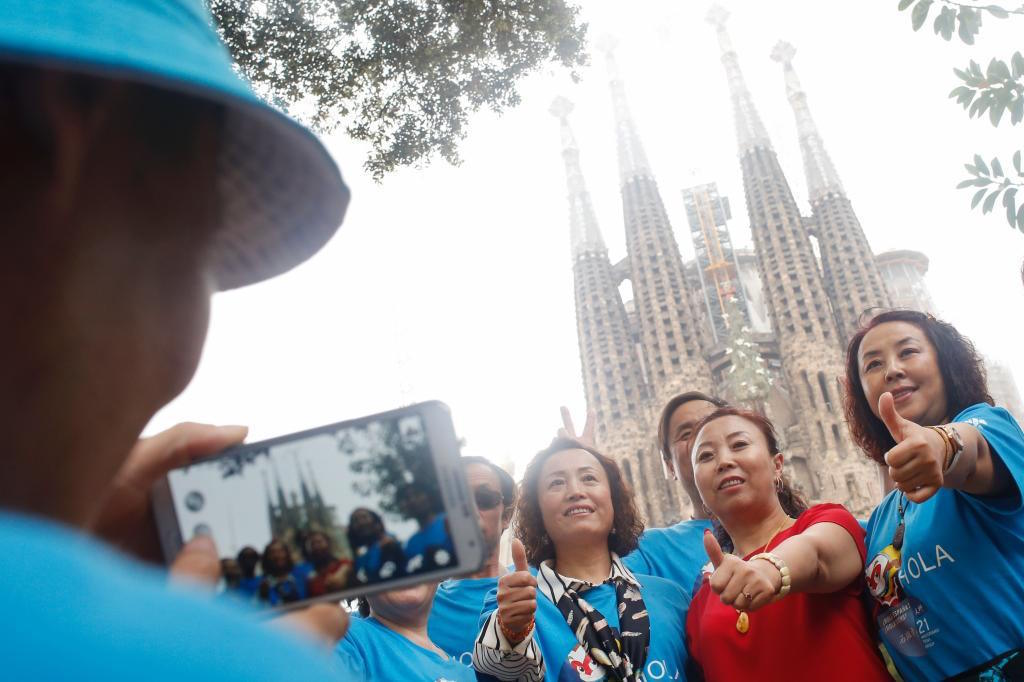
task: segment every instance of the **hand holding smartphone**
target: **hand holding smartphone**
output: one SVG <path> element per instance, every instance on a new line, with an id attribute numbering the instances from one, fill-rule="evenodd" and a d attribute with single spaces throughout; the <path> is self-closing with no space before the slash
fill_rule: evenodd
<path id="1" fill-rule="evenodd" d="M 427 402 L 393 411 L 234 448 L 171 472 L 154 489 L 154 508 L 165 557 L 174 557 L 184 543 L 199 533 L 212 536 L 222 557 L 223 597 L 274 610 L 297 608 L 318 601 L 332 601 L 473 572 L 485 559 L 476 514 L 459 459 L 459 450 L 448 408 L 440 402 Z"/>

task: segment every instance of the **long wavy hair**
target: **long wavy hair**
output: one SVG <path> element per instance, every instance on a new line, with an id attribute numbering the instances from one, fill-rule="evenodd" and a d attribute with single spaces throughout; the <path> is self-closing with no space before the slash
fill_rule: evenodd
<path id="1" fill-rule="evenodd" d="M 858 355 L 861 344 L 866 334 L 879 325 L 890 322 L 904 322 L 912 324 L 921 329 L 935 350 L 944 388 L 948 413 L 945 417 L 950 418 L 971 405 L 982 403 L 994 404 L 986 384 L 986 374 L 982 360 L 971 341 L 959 333 L 953 325 L 920 312 L 900 309 L 883 312 L 875 316 L 855 333 L 848 344 L 844 388 L 844 411 L 851 437 L 867 456 L 880 464 L 884 464 L 884 454 L 896 444 L 884 423 L 872 411 L 861 382 Z"/>
<path id="2" fill-rule="evenodd" d="M 608 549 L 622 557 L 634 550 L 644 529 L 644 523 L 636 507 L 632 490 L 626 482 L 617 463 L 594 449 L 572 438 L 558 437 L 546 448 L 535 455 L 526 468 L 520 488 L 516 509 L 515 534 L 524 546 L 528 562 L 535 567 L 543 561 L 555 558 L 555 548 L 547 533 L 540 510 L 538 485 L 543 464 L 554 454 L 568 450 L 579 449 L 592 454 L 602 467 L 608 479 L 613 509 L 613 527 L 608 539 Z"/>
<path id="3" fill-rule="evenodd" d="M 737 407 L 720 407 L 703 418 L 694 428 L 694 434 L 698 434 L 707 424 L 722 417 L 733 416 L 739 417 L 753 424 L 763 435 L 767 443 L 769 457 L 781 454 L 775 429 L 771 421 L 760 413 Z M 786 476 L 781 474 L 781 489 L 776 490 L 779 503 L 788 515 L 795 518 L 808 508 L 808 504 L 800 494 L 794 489 Z M 734 551 L 734 542 L 717 518 L 712 517 L 713 531 L 723 550 L 727 552 Z"/>

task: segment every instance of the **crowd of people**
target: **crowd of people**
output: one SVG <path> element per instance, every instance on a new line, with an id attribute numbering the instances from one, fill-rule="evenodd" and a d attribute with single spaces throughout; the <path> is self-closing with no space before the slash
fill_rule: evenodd
<path id="1" fill-rule="evenodd" d="M 289 547 L 272 541 L 261 554 L 248 547 L 225 566 L 208 536 L 190 540 L 166 573 L 140 563 L 160 556 L 148 491 L 165 472 L 244 440 L 245 428 L 183 424 L 148 439 L 137 439 L 149 419 L 187 386 L 199 361 L 212 293 L 268 279 L 310 258 L 340 226 L 350 195 L 327 151 L 313 135 L 261 101 L 239 80 L 200 0 L 12 0 L 0 15 L 0 145 L 5 151 L 0 194 L 8 226 L 0 271 L 0 354 L 7 370 L 0 386 L 0 419 L 9 455 L 0 486 L 0 611 L 11 621 L 0 646 L 8 679 L 284 680 L 289 679 L 445 680 L 876 679 L 1024 680 L 1024 433 L 1006 410 L 993 405 L 975 348 L 953 326 L 920 313 L 893 310 L 873 316 L 849 343 L 844 384 L 846 417 L 852 438 L 893 485 L 863 526 L 840 506 L 805 502 L 785 478 L 785 454 L 767 417 L 693 391 L 667 403 L 656 433 L 667 471 L 691 497 L 696 517 L 665 529 L 646 529 L 613 454 L 599 451 L 589 430 L 565 432 L 532 459 L 518 488 L 487 460 L 464 458 L 488 558 L 475 575 L 370 595 L 354 617 L 335 604 L 318 604 L 268 623 L 206 589 L 224 572 L 269 600 L 336 587 L 356 576 L 381 580 L 389 564 L 410 571 L 410 555 L 443 564 L 444 520 L 421 494 L 404 496 L 420 529 L 399 555 L 381 522 L 367 509 L 349 521 L 357 552 L 349 565 L 332 554 L 329 537 L 306 539 L 313 573 L 296 578 Z M 499 562 L 499 537 L 512 524 L 512 566 Z"/>
<path id="2" fill-rule="evenodd" d="M 345 531 L 348 551 L 338 552 L 329 533 L 318 529 L 297 529 L 294 534 L 297 546 L 284 538 L 273 538 L 260 553 L 251 546 L 244 546 L 235 556 L 220 559 L 224 596 L 240 602 L 276 607 L 414 573 L 442 568 L 455 561 L 453 542 L 445 523 L 445 514 L 439 499 L 423 492 L 422 488 L 410 485 L 405 487 L 400 495 L 403 511 L 419 522 L 419 528 L 404 544 L 387 531 L 383 517 L 372 509 L 361 507 L 351 511 Z"/>

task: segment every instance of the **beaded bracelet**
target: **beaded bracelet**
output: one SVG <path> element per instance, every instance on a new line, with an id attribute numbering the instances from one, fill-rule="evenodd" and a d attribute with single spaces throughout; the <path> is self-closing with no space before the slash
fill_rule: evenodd
<path id="1" fill-rule="evenodd" d="M 791 588 L 791 581 L 790 570 L 782 558 L 772 553 L 761 553 L 752 557 L 750 561 L 761 559 L 769 562 L 780 572 L 781 578 L 781 582 L 779 590 L 775 594 L 773 601 L 779 600 L 788 594 Z"/>
<path id="2" fill-rule="evenodd" d="M 531 617 L 528 623 L 522 629 L 515 631 L 508 630 L 498 615 L 497 621 L 500 628 L 509 643 L 519 644 L 529 635 L 533 628 L 535 623 L 534 617 Z"/>

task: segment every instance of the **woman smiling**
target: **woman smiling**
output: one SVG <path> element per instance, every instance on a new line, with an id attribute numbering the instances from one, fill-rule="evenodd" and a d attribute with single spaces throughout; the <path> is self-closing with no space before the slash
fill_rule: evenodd
<path id="1" fill-rule="evenodd" d="M 860 599 L 865 552 L 863 531 L 853 517 L 840 505 L 822 504 L 808 508 L 783 477 L 783 459 L 772 424 L 759 413 L 728 407 L 715 410 L 697 425 L 692 455 L 696 486 L 715 523 L 716 533 L 706 532 L 704 545 L 711 562 L 692 601 L 686 625 L 690 654 L 708 680 L 730 680 L 765 677 L 793 680 L 885 680 L 890 679 L 875 649 L 871 629 Z"/>
<path id="2" fill-rule="evenodd" d="M 992 407 L 982 364 L 972 345 L 953 326 L 917 312 L 898 310 L 879 314 L 853 337 L 848 348 L 846 375 L 846 414 L 853 437 L 871 458 L 886 467 L 895 486 L 871 516 L 868 526 L 868 586 L 875 600 L 874 617 L 886 648 L 905 679 L 1024 679 L 1024 524 L 1024 433 L 1005 409 Z"/>
<path id="3" fill-rule="evenodd" d="M 632 574 L 618 558 L 634 549 L 643 527 L 630 492 L 615 462 L 576 440 L 560 437 L 530 461 L 521 486 L 513 553 L 516 570 L 500 578 L 497 590 L 486 599 L 473 660 L 476 671 L 504 680 L 598 680 L 685 679 L 684 627 L 688 596 L 673 583 L 656 577 Z"/>

